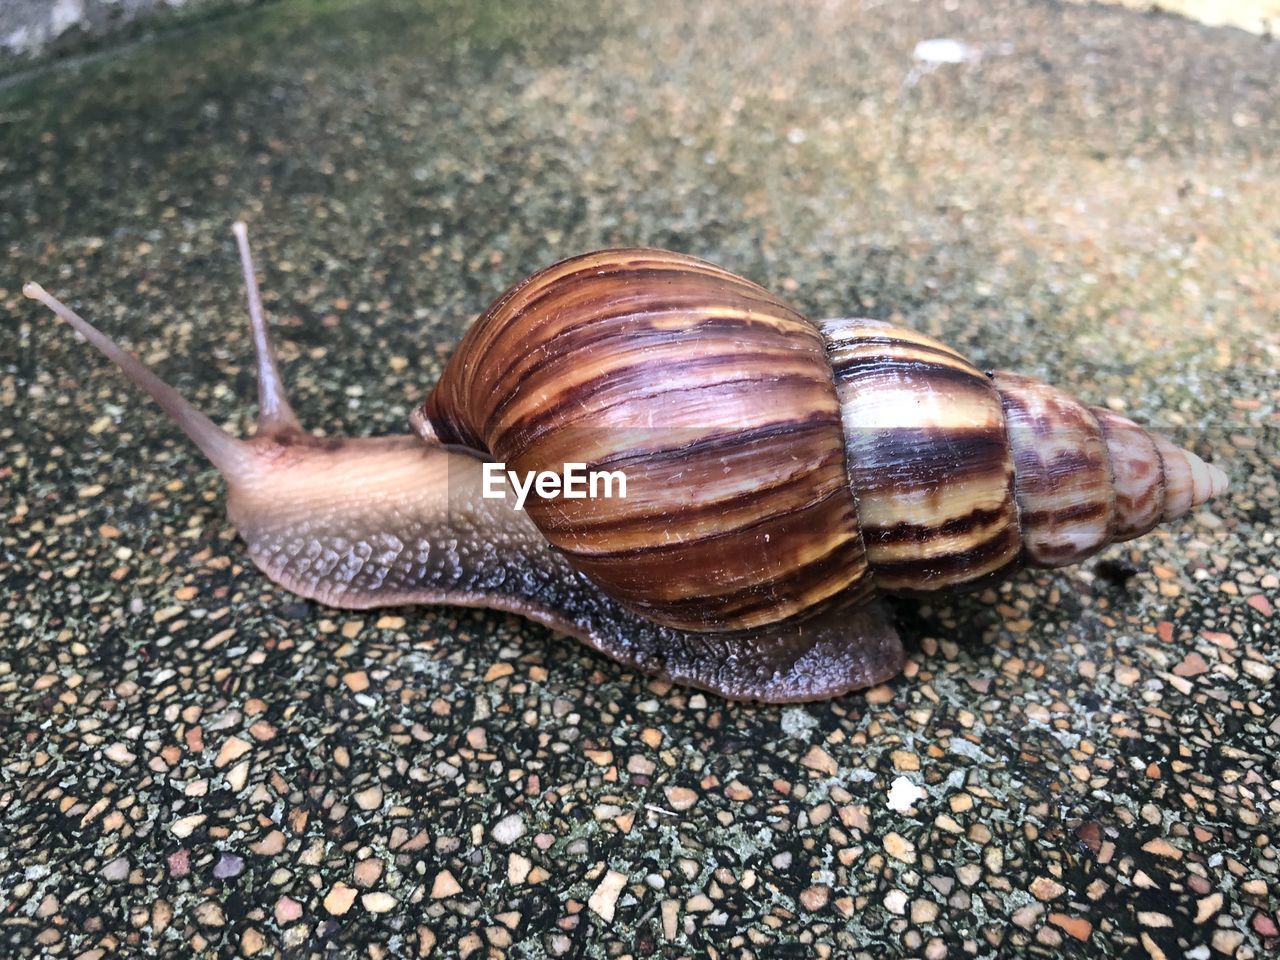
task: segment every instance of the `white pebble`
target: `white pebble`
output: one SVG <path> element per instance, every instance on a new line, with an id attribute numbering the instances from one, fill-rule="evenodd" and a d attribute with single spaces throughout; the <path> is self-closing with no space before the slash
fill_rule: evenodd
<path id="1" fill-rule="evenodd" d="M 911 811 L 917 801 L 927 797 L 926 791 L 905 776 L 898 776 L 891 784 L 888 794 L 888 807 L 896 812 L 905 814 Z"/>
<path id="2" fill-rule="evenodd" d="M 527 831 L 520 814 L 511 814 L 494 824 L 491 831 L 493 837 L 496 841 L 505 845 L 509 845 L 514 842 Z"/>
<path id="3" fill-rule="evenodd" d="M 914 49 L 913 55 L 916 60 L 932 64 L 959 64 L 978 58 L 978 50 L 960 41 L 949 38 L 934 38 L 918 42 Z"/>
<path id="4" fill-rule="evenodd" d="M 588 905 L 591 910 L 607 922 L 613 920 L 616 902 L 627 880 L 627 875 L 610 869 L 589 898 Z"/>

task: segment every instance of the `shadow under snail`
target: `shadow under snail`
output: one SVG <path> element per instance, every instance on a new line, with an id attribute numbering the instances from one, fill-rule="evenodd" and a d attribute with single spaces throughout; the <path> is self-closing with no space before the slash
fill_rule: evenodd
<path id="1" fill-rule="evenodd" d="M 323 439 L 304 431 L 288 403 L 265 324 L 243 224 L 235 224 L 258 364 L 259 419 L 255 435 L 242 441 L 227 434 L 141 363 L 34 283 L 24 287 L 99 349 L 165 410 L 227 479 L 227 514 L 260 570 L 291 592 L 340 609 L 432 602 L 497 608 L 527 616 L 641 671 L 739 699 L 785 702 L 825 698 L 885 681 L 904 667 L 903 645 L 877 598 L 881 593 L 922 594 L 989 583 L 1024 566 L 1058 567 L 1139 535 L 1226 490 L 1224 472 L 1105 408 L 1086 406 L 1046 383 L 1009 373 L 983 373 L 950 347 L 928 336 L 872 319 L 830 319 L 814 325 L 758 285 L 693 257 L 656 249 L 605 250 L 560 262 L 522 281 L 496 300 L 465 335 L 433 390 L 409 418 L 416 436 Z M 484 460 L 502 461 L 517 472 L 549 471 L 573 461 L 626 474 L 626 497 L 530 497 L 526 511 L 484 495 Z"/>

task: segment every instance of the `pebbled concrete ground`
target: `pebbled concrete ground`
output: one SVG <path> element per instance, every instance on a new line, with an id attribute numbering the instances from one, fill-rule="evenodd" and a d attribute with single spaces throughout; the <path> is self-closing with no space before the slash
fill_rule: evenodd
<path id="1" fill-rule="evenodd" d="M 697 956 L 1265 956 L 1278 946 L 1280 474 L 1280 48 L 1260 37 L 1136 11 L 1034 3 L 609 5 L 290 1 L 9 83 L 0 95 L 0 951 L 19 956 Z M 610 244 L 656 243 L 710 258 L 789 296 L 809 314 L 863 313 L 915 325 L 967 350 L 978 363 L 1038 374 L 1158 427 L 1230 471 L 1231 499 L 1074 569 L 1025 576 L 978 596 L 897 608 L 911 656 L 907 675 L 872 691 L 809 707 L 754 708 L 651 682 L 513 617 L 439 607 L 349 615 L 290 598 L 254 571 L 223 516 L 218 475 L 105 365 L 19 295 L 22 279 L 38 278 L 122 338 L 222 423 L 244 430 L 253 409 L 249 354 L 230 224 L 249 219 L 296 406 L 308 424 L 330 433 L 396 432 L 470 318 L 507 284 L 559 257 Z"/>

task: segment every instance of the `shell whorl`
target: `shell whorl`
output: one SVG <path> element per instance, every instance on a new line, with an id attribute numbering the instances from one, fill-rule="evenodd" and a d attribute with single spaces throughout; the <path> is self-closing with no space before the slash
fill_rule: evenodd
<path id="1" fill-rule="evenodd" d="M 952 348 L 926 335 L 874 321 L 838 319 L 822 322 L 841 403 L 850 476 L 859 505 L 868 560 L 880 590 L 922 592 L 983 582 L 1021 565 L 1053 567 L 1076 563 L 1113 542 L 1139 537 L 1161 522 L 1174 519 L 1227 488 L 1224 472 L 1106 408 L 1086 406 L 1062 390 L 1032 378 L 1005 372 L 984 375 Z"/>
<path id="2" fill-rule="evenodd" d="M 839 408 L 820 335 L 814 326 L 764 289 L 711 264 L 667 251 L 637 249 L 596 252 L 556 264 L 507 291 L 471 327 L 431 395 L 413 417 L 414 427 L 430 438 L 475 449 L 519 472 L 560 469 L 567 462 L 585 462 L 590 470 L 625 470 L 626 499 L 528 500 L 529 516 L 572 565 L 625 605 L 662 624 L 703 631 L 736 630 L 818 611 L 831 602 L 862 602 L 872 589 L 845 467 Z"/>
<path id="3" fill-rule="evenodd" d="M 1176 519 L 1227 489 L 1227 474 L 1191 452 L 1105 408 L 1083 404 L 1062 391 L 1032 378 L 1001 372 L 993 378 L 1003 400 L 1018 463 L 1017 490 L 1028 563 L 1050 568 L 1078 562 L 1110 543 L 1125 541 L 1145 534 L 1161 523 Z"/>
<path id="4" fill-rule="evenodd" d="M 1014 486 L 1014 462 L 1000 400 L 989 379 L 954 349 L 923 334 L 874 321 L 835 319 L 821 322 L 841 409 L 850 478 L 858 504 L 867 556 L 878 588 L 889 591 L 932 591 L 1001 576 L 1017 565 L 1021 550 Z"/>

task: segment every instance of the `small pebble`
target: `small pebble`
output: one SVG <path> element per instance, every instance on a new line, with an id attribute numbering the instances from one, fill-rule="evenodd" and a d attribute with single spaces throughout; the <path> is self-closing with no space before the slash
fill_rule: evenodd
<path id="1" fill-rule="evenodd" d="M 358 891 L 342 883 L 336 883 L 325 896 L 323 904 L 325 909 L 330 915 L 339 916 L 347 914 L 354 902 Z"/>
<path id="2" fill-rule="evenodd" d="M 387 913 L 396 907 L 398 902 L 395 898 L 384 892 L 373 892 L 365 894 L 361 897 L 361 902 L 364 909 L 371 913 Z"/>
<path id="3" fill-rule="evenodd" d="M 243 858 L 233 853 L 222 852 L 213 869 L 213 876 L 218 879 L 227 879 L 236 877 L 243 871 L 245 864 Z"/>
<path id="4" fill-rule="evenodd" d="M 600 881 L 587 902 L 591 910 L 607 922 L 613 920 L 615 912 L 615 906 L 620 893 L 627 881 L 627 875 L 610 869 Z"/>
<path id="5" fill-rule="evenodd" d="M 884 848 L 887 854 L 893 858 L 908 864 L 915 863 L 916 853 L 914 845 L 896 832 L 890 832 L 884 836 Z"/>
<path id="6" fill-rule="evenodd" d="M 432 884 L 431 895 L 432 899 L 442 899 L 456 896 L 463 891 L 453 876 L 447 869 L 437 874 Z"/>

